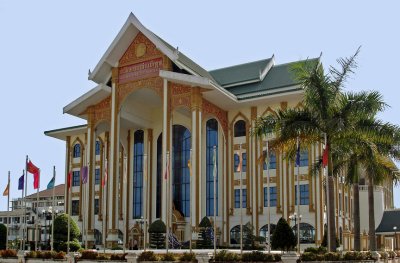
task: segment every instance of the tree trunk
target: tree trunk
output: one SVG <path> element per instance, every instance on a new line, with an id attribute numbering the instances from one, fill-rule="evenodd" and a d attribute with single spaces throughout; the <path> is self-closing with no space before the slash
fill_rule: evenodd
<path id="1" fill-rule="evenodd" d="M 374 185 L 373 178 L 369 178 L 368 193 L 369 216 L 369 250 L 371 251 L 375 251 L 377 250 L 376 245 L 375 224 L 375 220 L 374 203 Z"/>
<path id="2" fill-rule="evenodd" d="M 330 231 L 330 236 L 328 237 L 330 241 L 330 251 L 335 253 L 336 249 L 336 225 L 335 219 L 336 215 L 335 210 L 334 182 L 333 176 L 328 176 L 329 186 L 328 184 L 329 194 L 329 199 L 327 200 L 330 200 L 329 207 L 329 218 L 328 216 L 329 224 L 328 226 Z"/>
<path id="3" fill-rule="evenodd" d="M 359 186 L 358 182 L 353 184 L 353 208 L 354 228 L 354 250 L 357 251 L 361 251 L 361 242 L 360 223 L 360 214 L 359 195 Z"/>

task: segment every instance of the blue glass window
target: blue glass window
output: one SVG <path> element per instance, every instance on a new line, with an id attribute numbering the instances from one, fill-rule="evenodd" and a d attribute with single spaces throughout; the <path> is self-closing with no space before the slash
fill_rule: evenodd
<path id="1" fill-rule="evenodd" d="M 271 207 L 275 207 L 277 204 L 277 188 L 275 187 L 270 187 L 270 205 Z M 264 187 L 264 207 L 268 207 L 268 202 L 267 187 Z"/>
<path id="2" fill-rule="evenodd" d="M 302 184 L 304 185 L 300 185 L 300 205 L 308 205 L 309 203 L 309 185 L 307 184 Z M 297 184 L 295 187 L 295 203 L 297 206 Z"/>
<path id="3" fill-rule="evenodd" d="M 302 150 L 300 153 L 300 167 L 308 166 L 308 150 Z"/>
<path id="4" fill-rule="evenodd" d="M 237 171 L 240 161 L 239 156 L 236 152 L 234 155 L 234 172 L 238 172 Z"/>
<path id="5" fill-rule="evenodd" d="M 275 152 L 271 151 L 269 153 L 269 169 L 276 169 L 276 156 Z M 265 161 L 263 163 L 263 170 L 267 170 L 267 165 Z M 264 156 L 266 153 L 266 151 L 264 151 Z"/>
<path id="6" fill-rule="evenodd" d="M 72 186 L 79 186 L 80 184 L 80 171 L 73 171 L 72 180 Z"/>
<path id="7" fill-rule="evenodd" d="M 97 168 L 95 170 L 95 185 L 99 185 L 100 183 L 100 170 L 101 169 Z"/>
<path id="8" fill-rule="evenodd" d="M 191 134 L 189 130 L 183 126 L 179 125 L 173 125 L 173 154 L 172 158 L 173 178 L 173 202 L 176 210 L 178 210 L 184 217 L 188 217 L 190 212 L 190 175 L 188 166 L 188 162 L 190 158 L 191 138 Z"/>
<path id="9" fill-rule="evenodd" d="M 236 208 L 240 208 L 240 189 L 235 189 L 234 192 L 234 207 Z M 242 189 L 242 208 L 246 208 L 247 206 L 247 189 Z"/>
<path id="10" fill-rule="evenodd" d="M 246 136 L 246 122 L 244 120 L 240 120 L 236 122 L 234 126 L 234 137 L 239 137 Z"/>
<path id="11" fill-rule="evenodd" d="M 160 218 L 161 216 L 161 210 L 162 190 L 162 133 L 158 136 L 157 143 L 157 170 L 156 189 L 156 218 Z"/>
<path id="12" fill-rule="evenodd" d="M 94 214 L 97 215 L 98 215 L 99 211 L 99 200 L 97 197 L 94 201 Z"/>
<path id="13" fill-rule="evenodd" d="M 213 216 L 214 214 L 214 160 L 214 145 L 216 148 L 216 166 L 217 171 L 216 178 L 216 198 L 217 198 L 216 202 L 217 206 L 215 209 L 218 216 L 218 155 L 218 123 L 216 119 L 209 119 L 206 124 L 206 216 Z"/>
<path id="14" fill-rule="evenodd" d="M 242 171 L 245 172 L 246 172 L 247 168 L 247 153 L 242 153 Z"/>
<path id="15" fill-rule="evenodd" d="M 78 143 L 74 145 L 73 152 L 73 158 L 77 158 L 81 156 L 81 147 L 79 143 Z"/>
<path id="16" fill-rule="evenodd" d="M 97 140 L 95 144 L 95 155 L 100 155 L 100 141 Z"/>
<path id="17" fill-rule="evenodd" d="M 143 165 L 144 143 L 144 132 L 141 130 L 139 130 L 134 133 L 133 162 L 133 218 L 136 219 L 142 217 L 142 208 L 143 186 Z"/>

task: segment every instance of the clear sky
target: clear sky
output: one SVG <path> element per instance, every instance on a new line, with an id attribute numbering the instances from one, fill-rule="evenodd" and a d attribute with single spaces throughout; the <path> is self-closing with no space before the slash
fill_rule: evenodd
<path id="1" fill-rule="evenodd" d="M 352 55 L 361 44 L 362 48 L 358 60 L 359 68 L 347 84 L 347 90 L 379 90 L 390 107 L 380 116 L 384 120 L 400 125 L 400 91 L 398 78 L 400 55 L 399 17 L 400 1 L 285 1 L 238 1 L 216 0 L 188 1 L 135 1 L 75 0 L 63 1 L 45 0 L 37 1 L 1 0 L 0 5 L 0 124 L 1 145 L 0 158 L 0 190 L 2 194 L 7 182 L 7 173 L 11 170 L 11 198 L 21 197 L 21 192 L 17 190 L 17 181 L 24 168 L 26 154 L 42 170 L 41 188 L 44 189 L 51 178 L 54 164 L 58 173 L 57 184 L 64 182 L 65 164 L 65 142 L 44 136 L 43 131 L 83 124 L 83 120 L 62 114 L 63 107 L 96 85 L 87 79 L 88 70 L 93 69 L 115 37 L 131 12 L 135 14 L 144 25 L 208 70 L 267 58 L 274 54 L 278 64 L 321 55 L 325 67 L 335 63 L 337 58 Z M 400 208 L 400 189 L 395 189 L 395 206 Z M 0 210 L 6 210 L 7 198 L 0 196 Z M 29 193 L 33 193 L 31 174 L 29 180 Z"/>

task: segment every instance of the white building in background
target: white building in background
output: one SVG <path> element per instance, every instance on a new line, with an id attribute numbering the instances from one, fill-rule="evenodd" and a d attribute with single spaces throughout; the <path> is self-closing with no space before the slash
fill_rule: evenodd
<path id="1" fill-rule="evenodd" d="M 65 187 L 65 196 L 72 201 L 65 203 L 65 210 L 71 209 L 71 214 L 81 227 L 85 227 L 84 235 L 90 247 L 95 244 L 101 245 L 105 237 L 105 246 L 112 247 L 124 239 L 127 247 L 134 239 L 142 240 L 142 224 L 145 219 L 150 223 L 158 219 L 167 222 L 179 241 L 188 241 L 192 230 L 197 231 L 199 223 L 205 215 L 212 220 L 216 209 L 216 217 L 218 244 L 228 246 L 238 246 L 241 214 L 245 223 L 252 223 L 256 235 L 267 235 L 267 212 L 270 210 L 272 228 L 282 216 L 294 227 L 294 222 L 289 220 L 296 211 L 295 191 L 297 183 L 294 161 L 286 160 L 283 152 L 273 152 L 270 156 L 270 178 L 267 178 L 266 165 L 259 162 L 259 157 L 266 149 L 266 141 L 252 137 L 249 132 L 257 117 L 275 113 L 280 109 L 291 107 L 301 107 L 302 91 L 290 72 L 292 65 L 303 61 L 277 65 L 274 56 L 261 60 L 214 70 L 206 70 L 145 27 L 132 13 L 116 37 L 89 76 L 89 80 L 94 81 L 94 87 L 63 108 L 64 112 L 84 120 L 88 124 L 48 131 L 45 135 L 66 141 L 66 182 L 71 173 L 71 195 Z M 300 173 L 301 240 L 304 246 L 320 245 L 322 241 L 325 222 L 323 177 L 309 175 L 309 169 L 314 161 L 322 155 L 322 145 L 315 145 L 301 150 Z M 337 234 L 345 250 L 352 248 L 353 238 L 353 191 L 338 178 L 335 182 L 335 199 L 330 201 L 336 208 Z M 384 209 L 393 207 L 392 183 L 386 183 L 381 192 Z M 213 167 L 214 146 L 216 150 L 217 178 L 217 204 L 214 208 L 214 194 Z M 81 175 L 84 167 L 88 167 L 88 182 L 83 185 Z M 236 170 L 240 159 L 239 154 L 243 160 L 242 178 Z M 267 206 L 268 180 L 270 184 L 270 209 Z M 361 198 L 362 208 L 367 203 L 367 198 Z M 318 59 L 310 59 L 310 63 L 317 63 Z M 250 38 L 245 49 L 252 45 Z M 243 199 L 241 209 L 240 195 Z"/>

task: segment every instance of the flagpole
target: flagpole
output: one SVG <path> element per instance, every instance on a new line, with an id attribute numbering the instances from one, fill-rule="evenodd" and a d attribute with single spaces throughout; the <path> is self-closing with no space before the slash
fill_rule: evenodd
<path id="1" fill-rule="evenodd" d="M 189 165 L 188 165 L 190 177 L 189 180 L 189 186 L 190 184 L 189 191 L 189 195 L 191 199 L 192 197 L 192 161 L 192 149 L 190 149 L 190 154 Z M 192 253 L 192 200 L 190 203 L 190 211 L 189 216 L 190 228 L 189 233 L 190 231 L 190 244 L 189 242 L 190 253 Z"/>
<path id="2" fill-rule="evenodd" d="M 52 198 L 53 204 L 52 215 L 52 219 L 51 236 L 51 251 L 55 250 L 54 249 L 54 215 L 56 210 L 55 203 L 55 195 L 56 177 L 56 169 L 54 165 L 53 168 L 53 181 Z"/>
<path id="3" fill-rule="evenodd" d="M 39 210 L 38 212 L 39 204 L 39 198 L 40 180 L 40 168 L 39 170 L 38 183 L 37 192 L 37 196 L 36 213 L 35 231 L 35 249 L 37 252 L 38 248 L 38 241 L 39 235 L 38 230 Z"/>
<path id="4" fill-rule="evenodd" d="M 271 251 L 271 242 L 270 234 L 271 236 L 271 231 L 270 226 L 271 228 L 270 221 L 270 179 L 269 162 L 270 162 L 269 155 L 270 155 L 269 150 L 269 141 L 267 140 L 266 144 L 266 148 L 267 170 L 267 201 L 268 211 L 267 215 L 268 223 L 268 253 L 272 252 Z"/>
<path id="5" fill-rule="evenodd" d="M 22 182 L 21 197 L 21 206 L 22 208 L 22 203 L 24 200 L 24 187 L 23 189 L 25 178 L 25 170 L 23 170 L 23 174 L 22 176 L 24 181 Z M 24 226 L 22 226 L 22 239 L 20 243 L 20 250 L 24 249 L 24 244 L 23 246 L 24 240 Z M 22 215 L 20 223 L 21 224 L 24 222 L 22 221 L 24 217 L 22 216 L 24 215 Z M 21 208 L 22 212 L 22 214 L 24 210 L 22 209 Z"/>
<path id="6" fill-rule="evenodd" d="M 240 253 L 242 256 L 243 250 L 243 213 L 242 208 L 243 204 L 242 203 L 243 199 L 242 192 L 242 172 L 243 168 L 242 161 L 242 145 L 240 142 L 239 149 L 239 157 L 240 163 L 239 161 L 240 169 Z"/>
<path id="7" fill-rule="evenodd" d="M 144 171 L 144 185 L 143 183 L 145 198 L 145 204 L 143 208 L 144 222 L 144 230 L 143 236 L 144 234 L 143 241 L 143 250 L 146 251 L 146 246 L 147 238 L 146 234 L 147 226 L 146 221 L 147 223 L 147 208 L 148 202 L 147 185 L 147 181 L 148 171 L 147 167 L 148 163 L 147 158 L 147 154 L 144 154 L 144 159 L 143 157 L 144 162 L 144 166 L 143 166 L 145 170 Z"/>
<path id="8" fill-rule="evenodd" d="M 299 159 L 297 165 L 297 212 L 298 216 L 297 225 L 297 251 L 299 255 L 300 253 L 300 221 L 301 217 L 300 212 L 300 183 L 299 185 L 300 179 L 300 139 L 298 135 L 297 139 L 297 143 L 298 159 Z"/>
<path id="9" fill-rule="evenodd" d="M 169 166 L 169 151 L 167 151 L 166 158 L 167 159 L 166 172 L 167 177 L 166 180 L 166 217 L 166 251 L 168 254 L 169 244 L 169 218 L 168 214 L 169 206 L 169 196 L 168 192 L 169 188 L 169 177 L 168 179 L 169 170 L 168 172 Z"/>
<path id="10" fill-rule="evenodd" d="M 67 254 L 69 254 L 70 250 L 70 225 L 71 213 L 71 209 L 72 201 L 71 203 L 72 197 L 72 186 L 73 182 L 72 173 L 72 169 L 71 169 L 68 174 L 69 181 L 68 190 L 68 196 L 67 200 L 68 204 L 68 218 L 67 235 Z"/>
<path id="11" fill-rule="evenodd" d="M 330 205 L 328 201 L 329 197 L 329 181 L 328 170 L 326 166 L 324 166 L 324 175 L 326 179 L 326 204 L 327 212 L 326 210 L 327 218 L 327 240 L 328 252 L 331 252 L 331 243 L 330 236 L 331 238 L 330 227 L 330 222 L 329 218 L 330 216 L 329 209 Z M 324 143 L 325 145 L 324 152 L 327 148 L 327 136 L 325 132 L 324 135 Z"/>
<path id="12" fill-rule="evenodd" d="M 25 193 L 24 198 L 24 212 L 23 219 L 24 223 L 23 238 L 23 250 L 25 251 L 25 238 L 26 236 L 26 241 L 28 241 L 27 227 L 26 212 L 27 208 L 26 203 L 27 190 L 27 186 L 28 176 L 27 177 L 28 171 L 28 166 L 27 168 L 28 162 L 28 155 L 26 155 L 26 162 L 25 169 L 26 173 L 24 177 L 25 184 L 24 189 Z"/>
<path id="13" fill-rule="evenodd" d="M 106 244 L 106 227 L 107 223 L 106 221 L 107 217 L 106 213 L 107 201 L 107 193 L 106 195 L 107 187 L 107 180 L 106 182 L 108 175 L 107 176 L 108 170 L 108 161 L 106 157 L 105 159 L 105 167 L 102 180 L 103 194 L 103 202 L 102 206 L 103 210 L 102 220 L 103 236 L 102 234 L 103 244 L 103 251 L 105 254 Z"/>
<path id="14" fill-rule="evenodd" d="M 216 208 L 217 204 L 216 199 L 216 184 L 217 172 L 216 161 L 217 157 L 216 152 L 216 147 L 214 144 L 213 148 L 214 160 L 213 178 L 214 182 L 213 181 L 214 193 L 214 201 L 213 199 L 214 207 L 213 215 L 214 217 L 214 241 L 213 239 L 214 247 L 214 259 L 216 256 Z"/>
<path id="15" fill-rule="evenodd" d="M 7 191 L 8 189 L 7 198 L 7 212 L 9 212 L 9 205 L 10 189 L 10 171 L 8 171 L 8 182 L 7 187 L 8 187 Z M 8 243 L 9 233 L 10 217 L 8 213 L 7 214 L 7 225 L 6 242 L 6 249 L 8 249 Z"/>

